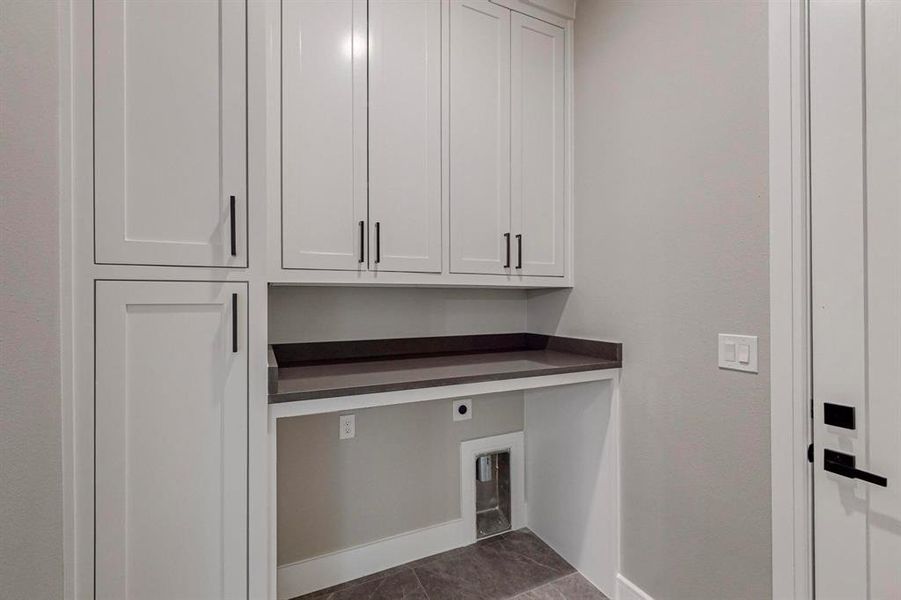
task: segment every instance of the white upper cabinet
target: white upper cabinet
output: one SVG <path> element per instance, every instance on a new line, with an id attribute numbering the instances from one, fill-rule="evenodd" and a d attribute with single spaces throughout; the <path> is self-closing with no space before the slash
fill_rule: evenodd
<path id="1" fill-rule="evenodd" d="M 449 188 L 451 271 L 455 273 L 493 273 L 527 276 L 564 276 L 566 248 L 565 89 L 565 29 L 482 0 L 452 0 L 450 12 Z"/>
<path id="2" fill-rule="evenodd" d="M 374 283 L 557 286 L 571 282 L 567 256 L 570 245 L 567 148 L 567 18 L 523 0 L 285 0 L 281 2 L 281 206 L 281 253 L 271 252 L 270 263 L 288 281 L 319 283 Z"/>
<path id="3" fill-rule="evenodd" d="M 510 166 L 510 10 L 483 0 L 453 0 L 450 4 L 449 109 L 449 154 L 450 268 L 453 273 L 502 274 L 510 272 L 511 261 Z"/>
<path id="4" fill-rule="evenodd" d="M 441 210 L 441 3 L 437 0 L 369 0 L 369 268 L 381 271 L 440 272 L 442 243 Z"/>
<path id="5" fill-rule="evenodd" d="M 246 267 L 246 83 L 245 2 L 237 1 L 186 0 L 150 1 L 96 0 L 94 7 L 94 113 L 95 259 L 97 263 Z"/>
<path id="6" fill-rule="evenodd" d="M 247 372 L 248 366 L 246 284 L 236 283 L 100 281 L 96 284 L 96 378 L 94 421 L 95 465 L 95 597 L 99 600 L 149 600 L 164 599 L 221 600 L 247 598 Z"/>
<path id="7" fill-rule="evenodd" d="M 524 275 L 549 276 L 563 276 L 566 250 L 565 169 L 565 116 L 564 98 L 565 46 L 563 29 L 528 16 L 513 12 L 511 23 L 511 117 L 511 180 L 512 218 L 516 249 L 514 253 L 514 269 Z"/>
<path id="8" fill-rule="evenodd" d="M 365 251 L 367 164 L 367 0 L 283 0 L 282 5 L 282 219 L 283 267 L 344 270 L 365 269 L 367 259 Z"/>

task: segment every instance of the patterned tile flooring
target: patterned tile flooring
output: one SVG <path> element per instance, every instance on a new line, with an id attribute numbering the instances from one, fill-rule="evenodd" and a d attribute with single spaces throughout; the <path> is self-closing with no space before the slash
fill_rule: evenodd
<path id="1" fill-rule="evenodd" d="M 294 600 L 564 600 L 607 600 L 606 596 L 596 589 L 571 566 L 529 530 L 523 529 L 493 537 L 472 545 L 422 559 L 331 588 L 302 596 Z"/>

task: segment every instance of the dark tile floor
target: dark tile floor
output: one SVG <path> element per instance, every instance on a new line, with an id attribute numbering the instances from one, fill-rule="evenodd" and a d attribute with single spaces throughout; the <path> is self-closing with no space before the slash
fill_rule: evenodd
<path id="1" fill-rule="evenodd" d="M 598 591 L 571 566 L 529 530 L 523 529 L 490 538 L 473 545 L 425 558 L 331 588 L 300 597 L 294 600 L 598 600 L 607 600 L 605 595 Z"/>

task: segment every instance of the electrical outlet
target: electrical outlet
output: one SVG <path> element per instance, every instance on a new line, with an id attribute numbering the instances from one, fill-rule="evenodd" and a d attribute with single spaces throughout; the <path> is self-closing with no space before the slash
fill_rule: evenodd
<path id="1" fill-rule="evenodd" d="M 355 415 L 351 414 L 349 415 L 341 415 L 339 419 L 339 439 L 343 440 L 346 439 L 351 439 L 355 437 Z"/>
<path id="2" fill-rule="evenodd" d="M 468 420 L 472 418 L 472 399 L 465 399 L 463 400 L 455 400 L 453 403 L 453 420 L 456 421 Z"/>

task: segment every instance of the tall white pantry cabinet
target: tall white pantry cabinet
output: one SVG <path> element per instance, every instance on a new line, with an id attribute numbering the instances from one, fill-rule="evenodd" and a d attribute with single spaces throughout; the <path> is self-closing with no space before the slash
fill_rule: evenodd
<path id="1" fill-rule="evenodd" d="M 93 422 L 93 580 L 78 589 L 79 596 L 105 599 L 196 598 L 246 599 L 248 592 L 248 345 L 247 220 L 247 11 L 243 2 L 96 0 L 92 9 L 93 257 L 95 359 Z"/>
<path id="2" fill-rule="evenodd" d="M 63 137 L 63 224 L 71 262 L 63 267 L 63 294 L 72 308 L 63 315 L 67 597 L 127 600 L 166 598 L 273 598 L 276 557 L 270 527 L 266 365 L 268 287 L 273 284 L 564 287 L 572 285 L 571 142 L 571 10 L 570 0 L 95 0 L 64 3 Z"/>

